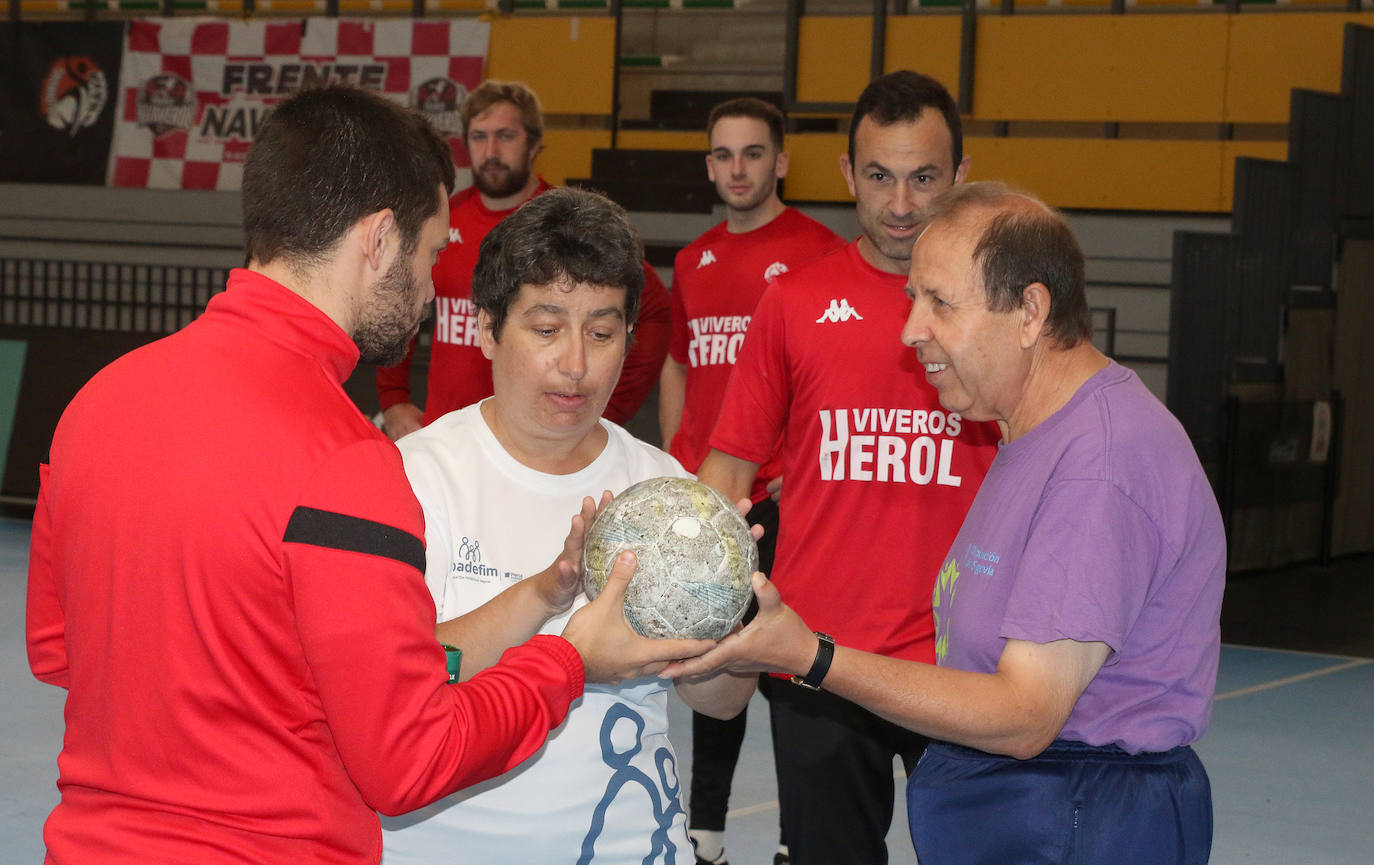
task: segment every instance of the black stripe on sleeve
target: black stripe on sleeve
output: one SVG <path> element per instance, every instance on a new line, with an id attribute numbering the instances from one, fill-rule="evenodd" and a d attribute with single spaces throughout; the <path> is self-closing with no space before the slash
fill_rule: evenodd
<path id="1" fill-rule="evenodd" d="M 393 526 L 353 516 L 306 507 L 297 507 L 293 512 L 282 541 L 379 556 L 392 559 L 411 566 L 423 573 L 426 565 L 424 541 L 414 535 Z"/>

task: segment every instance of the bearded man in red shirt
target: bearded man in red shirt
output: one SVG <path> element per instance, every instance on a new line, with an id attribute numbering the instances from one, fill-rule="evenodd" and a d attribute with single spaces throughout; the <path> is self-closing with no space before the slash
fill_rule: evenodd
<path id="1" fill-rule="evenodd" d="M 481 242 L 488 232 L 523 203 L 554 187 L 533 171 L 533 163 L 543 147 L 543 113 L 536 94 L 521 82 L 486 81 L 469 94 L 459 113 L 472 168 L 472 185 L 453 196 L 450 203 L 449 243 L 434 267 L 435 301 L 434 327 L 424 409 L 412 397 L 410 378 L 414 347 L 400 364 L 378 370 L 377 383 L 385 430 L 394 440 L 431 422 L 441 416 L 493 395 L 491 364 L 481 352 L 476 309 L 472 302 L 471 281 Z M 631 419 L 654 387 L 668 350 L 672 319 L 668 292 L 652 267 L 644 263 L 645 284 L 633 340 L 618 383 L 603 416 L 622 425 Z"/>

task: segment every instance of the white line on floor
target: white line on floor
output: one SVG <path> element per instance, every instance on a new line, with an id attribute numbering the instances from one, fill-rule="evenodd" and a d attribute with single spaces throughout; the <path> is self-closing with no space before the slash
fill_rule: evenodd
<path id="1" fill-rule="evenodd" d="M 1334 673 L 1373 663 L 1370 659 L 1355 659 L 1346 663 L 1308 672 L 1215 695 L 1213 702 L 1267 691 Z"/>
<path id="2" fill-rule="evenodd" d="M 1320 652 L 1287 648 L 1269 647 L 1254 645 L 1222 642 L 1221 647 L 1265 653 L 1276 653 L 1312 657 L 1317 657 L 1347 660 L 1353 660 L 1362 659 L 1358 656 L 1341 654 L 1329 652 Z M 1371 660 L 1366 657 L 1362 660 Z"/>

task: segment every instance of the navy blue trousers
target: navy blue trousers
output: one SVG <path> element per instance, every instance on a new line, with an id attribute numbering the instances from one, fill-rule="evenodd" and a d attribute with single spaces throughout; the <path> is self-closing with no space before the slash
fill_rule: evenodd
<path id="1" fill-rule="evenodd" d="M 1205 865 L 1210 855 L 1213 823 L 1210 781 L 1194 750 L 1185 746 L 1165 752 L 1131 755 L 1114 746 L 1096 747 L 1058 740 L 1042 754 L 1025 762 L 943 743 L 931 743 L 908 782 L 909 825 L 920 865 Z"/>

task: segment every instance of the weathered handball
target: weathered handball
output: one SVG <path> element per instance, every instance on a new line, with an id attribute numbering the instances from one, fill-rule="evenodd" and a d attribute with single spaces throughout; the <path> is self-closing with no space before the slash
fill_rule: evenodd
<path id="1" fill-rule="evenodd" d="M 752 594 L 750 579 L 758 564 L 757 545 L 743 516 L 721 493 L 692 479 L 666 477 L 644 480 L 626 489 L 597 516 L 587 533 L 583 557 L 586 594 L 593 599 L 601 592 L 619 553 L 627 548 L 637 554 L 637 570 L 628 587 L 624 605 L 627 620 L 638 633 L 651 638 L 720 639 L 731 631 L 747 610 Z"/>

